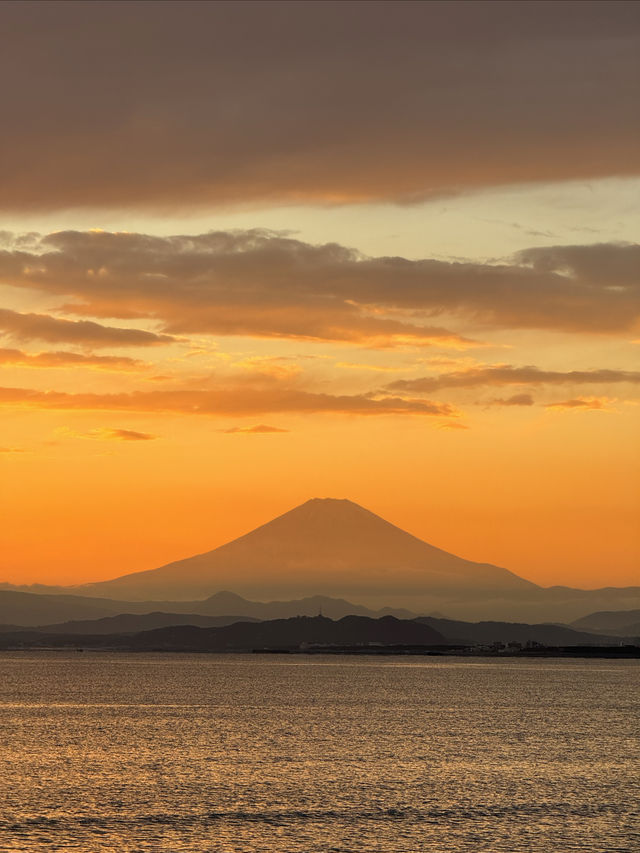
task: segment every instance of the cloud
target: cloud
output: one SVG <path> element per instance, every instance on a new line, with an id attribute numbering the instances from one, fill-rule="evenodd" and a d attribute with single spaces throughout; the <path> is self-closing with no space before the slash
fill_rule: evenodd
<path id="1" fill-rule="evenodd" d="M 494 398 L 489 401 L 487 405 L 496 406 L 532 406 L 535 402 L 532 395 L 524 393 L 513 395 L 507 398 Z"/>
<path id="2" fill-rule="evenodd" d="M 147 331 L 106 326 L 87 320 L 69 320 L 36 313 L 22 313 L 6 309 L 0 309 L 0 330 L 11 337 L 26 340 L 36 339 L 54 343 L 63 342 L 98 347 L 121 346 L 145 346 L 172 342 L 172 336 L 155 334 Z"/>
<path id="3" fill-rule="evenodd" d="M 464 423 L 452 421 L 454 422 L 447 422 L 441 423 L 437 425 L 439 429 L 452 430 L 466 430 L 470 427 Z"/>
<path id="4" fill-rule="evenodd" d="M 276 232 L 254 230 L 156 238 L 145 234 L 66 231 L 43 236 L 28 251 L 13 243 L 0 252 L 0 284 L 40 291 L 68 300 L 63 310 L 80 316 L 142 320 L 162 324 L 165 337 L 133 329 L 115 329 L 95 324 L 5 312 L 3 322 L 16 332 L 74 340 L 151 343 L 170 340 L 166 335 L 232 335 L 350 343 L 374 348 L 436 346 L 464 349 L 481 344 L 433 322 L 439 316 L 459 318 L 484 328 L 530 328 L 592 333 L 629 333 L 640 323 L 640 284 L 634 271 L 640 268 L 640 245 L 557 246 L 520 252 L 508 263 L 445 262 L 432 259 L 410 260 L 399 257 L 369 258 L 338 244 L 311 245 Z"/>
<path id="5" fill-rule="evenodd" d="M 289 430 L 279 428 L 263 424 L 259 424 L 251 427 L 235 427 L 223 430 L 221 431 L 227 434 L 260 434 L 283 433 L 289 432 Z"/>
<path id="6" fill-rule="evenodd" d="M 379 372 L 401 372 L 404 368 L 385 365 L 360 363 L 344 362 L 336 362 L 335 367 L 342 369 Z"/>
<path id="7" fill-rule="evenodd" d="M 17 447 L 0 447 L 0 454 L 20 454 L 26 452 L 23 448 Z"/>
<path id="8" fill-rule="evenodd" d="M 44 352 L 32 354 L 16 349 L 0 348 L 0 365 L 10 365 L 39 368 L 54 368 L 83 367 L 113 371 L 130 371 L 135 370 L 143 366 L 143 362 L 129 357 L 84 355 L 66 351 Z"/>
<path id="9" fill-rule="evenodd" d="M 545 408 L 550 409 L 579 410 L 601 410 L 599 411 L 609 410 L 610 403 L 615 402 L 609 398 L 585 397 L 580 397 L 572 399 L 546 404 Z"/>
<path id="10" fill-rule="evenodd" d="M 107 429 L 102 431 L 105 438 L 116 440 L 133 441 L 146 441 L 158 439 L 158 436 L 153 434 L 127 429 L 116 428 L 114 429 Z"/>
<path id="11" fill-rule="evenodd" d="M 255 374 L 276 379 L 286 379 L 293 378 L 301 372 L 301 367 L 291 359 L 286 357 L 274 356 L 276 357 L 250 357 L 233 362 L 234 367 L 238 367 Z"/>
<path id="12" fill-rule="evenodd" d="M 56 434 L 69 437 L 94 440 L 111 440 L 134 441 L 145 441 L 157 439 L 159 437 L 154 434 L 127 429 L 117 428 L 98 428 L 90 430 L 84 432 L 80 432 L 64 427 L 56 430 Z"/>
<path id="13" fill-rule="evenodd" d="M 21 388 L 0 387 L 0 405 L 59 410 L 93 410 L 216 415 L 251 415 L 281 412 L 290 412 L 311 414 L 324 412 L 359 415 L 399 415 L 406 414 L 456 416 L 458 411 L 450 404 L 392 396 L 352 395 L 336 395 L 308 392 L 287 387 L 253 388 L 243 385 L 238 387 L 213 390 L 140 391 L 108 394 L 43 391 Z"/>
<path id="14" fill-rule="evenodd" d="M 491 367 L 475 368 L 462 371 L 455 371 L 437 376 L 395 381 L 386 386 L 387 391 L 422 393 L 451 388 L 472 388 L 486 386 L 583 384 L 640 383 L 640 371 L 629 371 L 605 369 L 578 371 L 558 371 L 542 370 L 533 366 L 517 367 L 509 365 Z"/>
<path id="15" fill-rule="evenodd" d="M 637 92 L 640 16 L 636 3 L 609 1 L 576 4 L 571 2 L 341 3 L 41 3 L 35 17 L 30 3 L 3 4 L 3 50 L 0 56 L 0 75 L 11 82 L 11 96 L 4 99 L 0 160 L 1 203 L 6 210 L 63 209 L 80 206 L 153 207 L 157 209 L 236 202 L 411 200 L 492 185 L 635 174 L 639 170 Z"/>

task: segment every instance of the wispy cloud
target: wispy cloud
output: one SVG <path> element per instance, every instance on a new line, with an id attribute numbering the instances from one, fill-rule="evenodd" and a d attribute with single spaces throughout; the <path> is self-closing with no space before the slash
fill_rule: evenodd
<path id="1" fill-rule="evenodd" d="M 559 371 L 543 370 L 533 366 L 518 367 L 509 365 L 474 368 L 462 371 L 455 371 L 432 377 L 423 377 L 414 379 L 396 380 L 385 387 L 390 391 L 408 393 L 428 393 L 436 390 L 458 388 L 472 388 L 486 386 L 532 385 L 538 386 L 547 385 L 582 385 L 586 384 L 597 385 L 617 383 L 640 383 L 640 371 L 630 371 L 606 369 L 598 369 L 579 371 Z"/>
<path id="2" fill-rule="evenodd" d="M 535 404 L 534 397 L 530 394 L 522 393 L 524 394 L 519 394 L 513 395 L 507 398 L 493 398 L 488 401 L 487 405 L 494 406 L 523 406 L 527 407 Z"/>
<path id="3" fill-rule="evenodd" d="M 616 401 L 610 398 L 586 397 L 580 397 L 562 401 L 549 403 L 544 408 L 558 410 L 586 410 L 611 411 L 611 404 Z"/>
<path id="4" fill-rule="evenodd" d="M 158 436 L 153 434 L 129 429 L 119 428 L 98 428 L 85 431 L 79 431 L 73 430 L 67 427 L 63 427 L 56 430 L 56 434 L 60 436 L 67 437 L 94 440 L 142 441 L 156 440 Z"/>
<path id="5" fill-rule="evenodd" d="M 402 367 L 386 365 L 360 363 L 346 362 L 336 362 L 334 367 L 341 369 L 377 372 L 401 372 L 406 369 Z"/>
<path id="6" fill-rule="evenodd" d="M 223 430 L 221 431 L 227 434 L 261 434 L 284 433 L 290 432 L 288 430 L 263 424 L 259 424 L 251 427 L 235 427 Z"/>
<path id="7" fill-rule="evenodd" d="M 57 368 L 80 367 L 120 372 L 137 370 L 144 366 L 144 362 L 128 357 L 87 355 L 64 351 L 31 353 L 16 349 L 0 348 L 0 365 L 9 365 L 38 368 Z"/>
<path id="8" fill-rule="evenodd" d="M 282 412 L 317 413 L 323 412 L 367 416 L 409 414 L 446 416 L 451 417 L 459 414 L 453 405 L 421 399 L 409 399 L 395 396 L 349 395 L 337 395 L 310 392 L 288 387 L 251 388 L 243 385 L 212 390 L 138 391 L 128 393 L 69 393 L 18 388 L 0 387 L 0 405 L 60 410 L 87 410 L 126 411 L 212 415 L 249 415 Z"/>

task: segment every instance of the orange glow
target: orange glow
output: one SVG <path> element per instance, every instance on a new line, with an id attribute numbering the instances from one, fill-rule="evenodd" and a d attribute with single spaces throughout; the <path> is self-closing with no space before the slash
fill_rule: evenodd
<path id="1" fill-rule="evenodd" d="M 609 419 L 587 411 L 579 417 L 591 419 L 576 433 L 574 416 L 564 418 L 509 412 L 509 419 L 492 413 L 470 418 L 468 430 L 439 429 L 447 422 L 414 416 L 367 418 L 331 414 L 271 416 L 268 426 L 282 434 L 251 430 L 255 423 L 175 415 L 171 416 L 9 411 L 5 413 L 13 438 L 9 446 L 25 452 L 0 454 L 3 580 L 14 582 L 73 583 L 102 579 L 159 565 L 220 545 L 312 496 L 347 496 L 427 541 L 466 558 L 499 564 L 543 585 L 564 584 L 587 587 L 636 584 L 638 536 L 632 521 L 638 497 L 628 458 L 618 452 L 623 440 L 633 441 L 633 407 L 628 407 L 613 447 L 608 439 Z M 117 440 L 116 428 L 155 438 L 151 440 Z"/>

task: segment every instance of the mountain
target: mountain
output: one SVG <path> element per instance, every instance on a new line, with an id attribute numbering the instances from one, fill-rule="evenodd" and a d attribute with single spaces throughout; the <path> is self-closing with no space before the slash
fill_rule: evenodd
<path id="1" fill-rule="evenodd" d="M 571 623 L 573 628 L 598 632 L 604 632 L 619 636 L 640 636 L 640 609 L 635 610 L 613 611 L 601 611 L 589 614 Z"/>
<path id="2" fill-rule="evenodd" d="M 337 618 L 348 614 L 408 616 L 441 612 L 451 618 L 466 621 L 493 620 L 528 623 L 567 623 L 593 612 L 640 609 L 640 587 L 587 590 L 558 586 L 542 588 L 501 567 L 462 559 L 428 544 L 349 500 L 313 499 L 241 537 L 208 552 L 146 571 L 124 575 L 107 581 L 68 588 L 68 595 L 37 595 L 33 586 L 26 591 L 0 588 L 0 622 L 30 626 L 81 619 L 94 619 L 128 613 L 170 612 L 214 616 L 235 615 L 263 619 L 322 614 Z M 41 600 L 39 616 L 31 612 L 27 598 Z M 59 588 L 38 588 L 42 591 L 59 593 Z M 363 602 L 354 606 L 345 596 Z M 48 599 L 55 613 L 42 600 Z"/>
<path id="3" fill-rule="evenodd" d="M 405 598 L 428 595 L 442 598 L 479 591 L 486 595 L 520 594 L 538 587 L 505 569 L 487 564 L 467 561 L 428 544 L 349 500 L 312 499 L 241 537 L 211 551 L 157 568 L 78 588 L 83 594 L 134 599 L 179 599 L 204 597 L 219 589 L 231 588 L 240 593 L 262 598 L 285 594 L 366 595 L 370 602 L 400 591 Z"/>

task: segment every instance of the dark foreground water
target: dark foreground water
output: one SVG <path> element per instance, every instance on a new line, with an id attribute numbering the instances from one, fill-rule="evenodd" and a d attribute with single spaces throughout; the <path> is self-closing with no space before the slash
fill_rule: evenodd
<path id="1" fill-rule="evenodd" d="M 46 652 L 0 654 L 0 803 L 0 851 L 191 851 L 253 851 L 283 853 L 290 851 L 390 851 L 397 853 L 484 851 L 564 853 L 577 850 L 593 853 L 640 850 L 640 665 L 634 661 L 583 661 L 250 656 L 69 654 Z"/>

